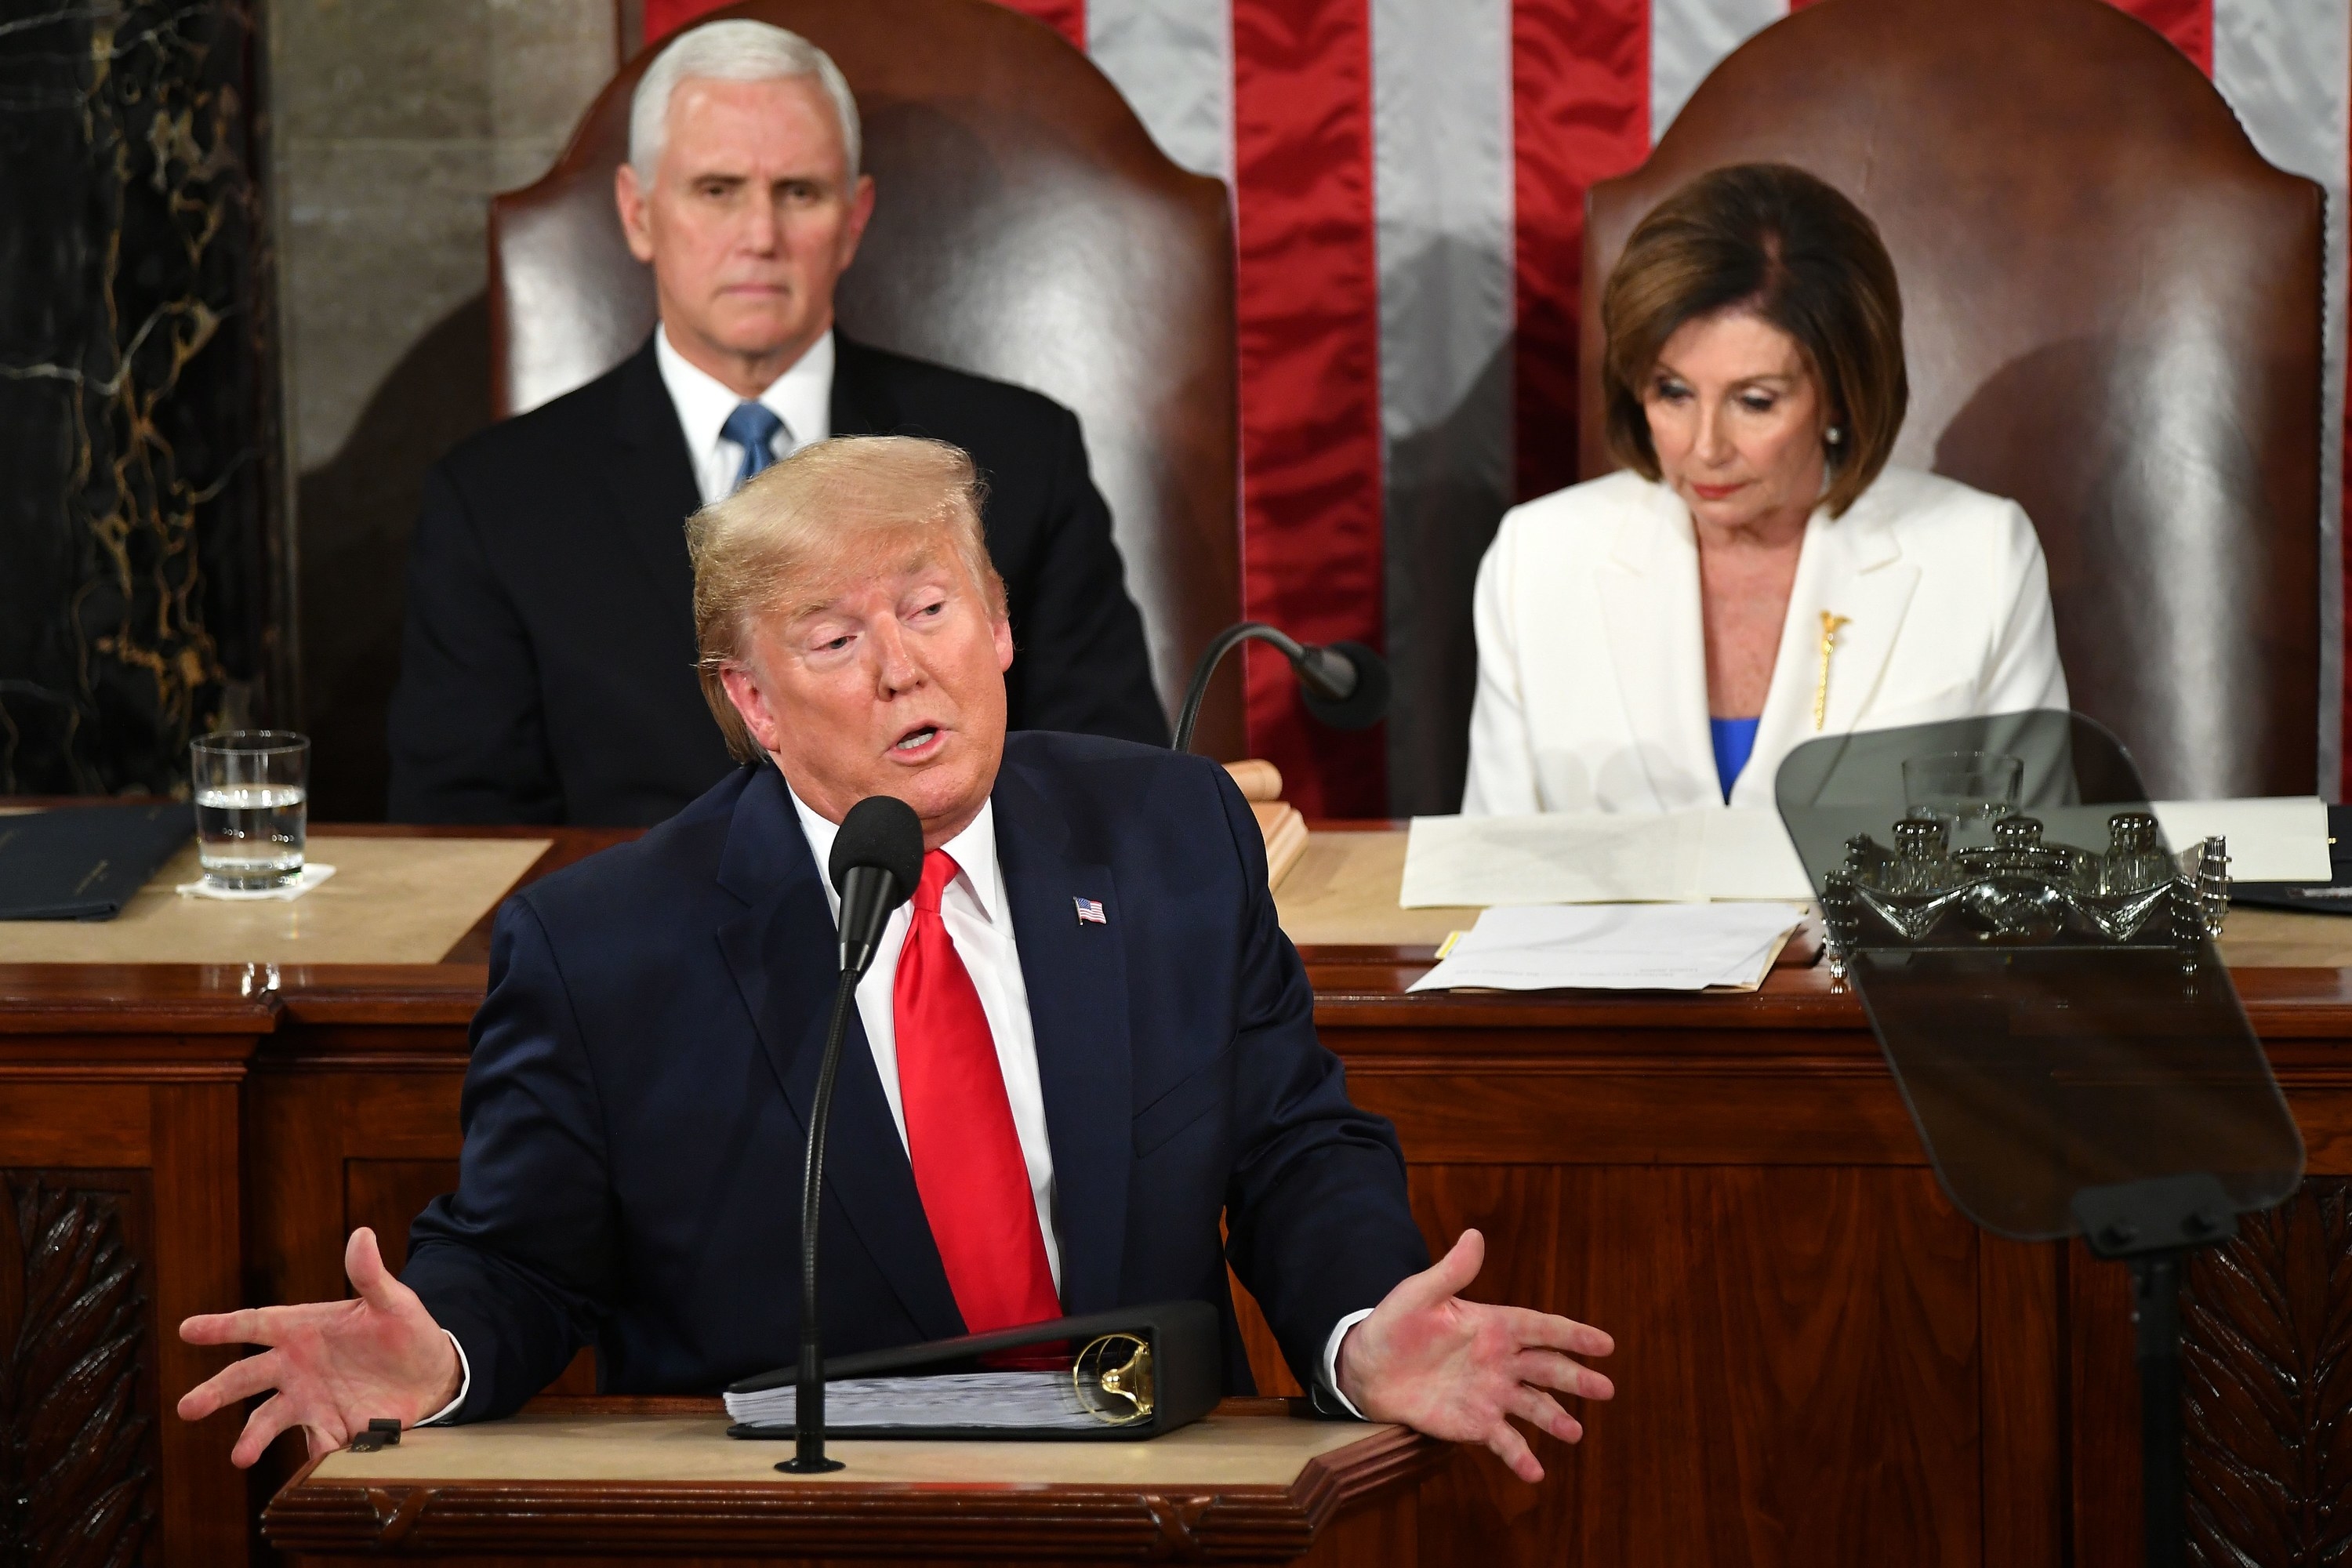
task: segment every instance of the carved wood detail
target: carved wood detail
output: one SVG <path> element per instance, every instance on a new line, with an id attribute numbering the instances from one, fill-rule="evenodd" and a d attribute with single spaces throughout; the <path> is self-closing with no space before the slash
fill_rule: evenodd
<path id="1" fill-rule="evenodd" d="M 7 1347 L 0 1370 L 0 1560 L 26 1568 L 69 1564 L 103 1568 L 141 1562 L 156 1521 L 156 1474 L 152 1416 L 144 1394 L 147 1311 L 139 1263 L 125 1237 L 123 1194 L 29 1173 L 7 1179 L 14 1258 L 0 1260 L 0 1343 Z"/>
<path id="2" fill-rule="evenodd" d="M 485 1557 L 511 1553 L 607 1557 L 690 1554 L 937 1561 L 975 1555 L 1013 1561 L 1288 1563 L 1308 1552 L 1345 1513 L 1412 1490 L 1454 1460 L 1454 1447 L 1402 1429 L 1383 1430 L 1308 1461 L 1290 1486 L 1236 1485 L 1208 1490 L 1158 1491 L 1097 1484 L 971 1488 L 845 1483 L 788 1488 L 756 1482 L 635 1483 L 501 1480 L 318 1482 L 306 1471 L 270 1502 L 262 1519 L 265 1538 L 283 1553 L 343 1558 L 367 1554 Z M 569 1414 L 667 1413 L 688 1402 L 604 1398 L 562 1402 Z M 1280 1408 L 1270 1401 L 1228 1401 L 1227 1413 L 1265 1415 Z"/>
<path id="3" fill-rule="evenodd" d="M 2278 1210 L 2242 1217 L 2240 1237 L 2227 1247 L 2194 1254 L 2183 1292 L 2184 1396 L 2188 1440 L 2189 1529 L 2191 1560 L 2221 1568 L 2343 1563 L 2352 1559 L 2352 1433 L 2343 1417 L 2352 1406 L 2352 1180 L 2314 1177 Z"/>

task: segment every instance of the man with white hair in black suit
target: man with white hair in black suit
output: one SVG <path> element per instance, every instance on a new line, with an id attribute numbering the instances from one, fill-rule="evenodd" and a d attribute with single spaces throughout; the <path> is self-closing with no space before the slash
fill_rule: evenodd
<path id="1" fill-rule="evenodd" d="M 795 449 L 835 435 L 909 434 L 946 440 L 971 453 L 987 486 L 986 541 L 1007 584 L 1017 658 L 1008 677 L 1012 724 L 1165 744 L 1168 735 L 1142 635 L 1075 416 L 1040 395 L 858 344 L 835 331 L 834 295 L 874 211 L 875 182 L 861 171 L 858 109 L 835 62 L 804 37 L 761 22 L 728 19 L 685 31 L 649 66 L 633 98 L 629 159 L 616 171 L 615 201 L 630 247 L 652 269 L 661 321 L 642 350 L 587 386 L 465 441 L 430 472 L 412 552 L 401 673 L 391 712 L 390 816 L 399 821 L 648 824 L 667 817 L 729 771 L 697 686 L 684 519 Z"/>

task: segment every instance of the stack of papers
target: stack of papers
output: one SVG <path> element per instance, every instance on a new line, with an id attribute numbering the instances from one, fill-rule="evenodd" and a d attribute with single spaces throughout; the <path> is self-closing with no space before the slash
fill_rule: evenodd
<path id="1" fill-rule="evenodd" d="M 1101 1426 L 1103 1418 L 1089 1413 L 1079 1401 L 1070 1372 L 1025 1370 L 832 1380 L 824 1388 L 827 1427 L 957 1427 L 1078 1430 Z M 791 1383 L 745 1394 L 729 1391 L 724 1399 L 728 1414 L 737 1424 L 789 1427 L 795 1421 L 797 1388 Z"/>
<path id="2" fill-rule="evenodd" d="M 1759 986 L 1801 914 L 1785 903 L 1635 904 L 1489 908 L 1436 966 L 1408 988 L 1412 991 L 1462 988 L 1527 990 L 1562 988 L 1700 990 L 1714 988 L 1753 990 Z"/>

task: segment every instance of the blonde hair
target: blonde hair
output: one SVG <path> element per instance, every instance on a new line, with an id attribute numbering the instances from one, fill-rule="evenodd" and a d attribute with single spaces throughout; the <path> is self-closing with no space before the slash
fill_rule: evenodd
<path id="1" fill-rule="evenodd" d="M 701 689 L 736 760 L 749 763 L 764 754 L 727 695 L 721 671 L 748 663 L 751 628 L 763 616 L 803 615 L 822 606 L 823 576 L 845 563 L 877 561 L 889 549 L 946 542 L 961 560 L 994 617 L 1006 614 L 1004 586 L 988 554 L 981 521 L 986 490 L 970 458 L 952 444 L 908 437 L 845 437 L 813 444 L 767 468 L 731 495 L 699 510 L 687 522 L 687 540 L 694 573 L 694 607 Z"/>

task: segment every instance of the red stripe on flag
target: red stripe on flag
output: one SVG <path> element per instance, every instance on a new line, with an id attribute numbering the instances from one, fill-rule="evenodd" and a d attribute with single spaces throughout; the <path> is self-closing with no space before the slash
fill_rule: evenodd
<path id="1" fill-rule="evenodd" d="M 1086 0 L 997 0 L 1001 4 L 1056 29 L 1075 47 L 1083 51 L 1087 47 L 1086 18 Z"/>
<path id="2" fill-rule="evenodd" d="M 726 0 L 644 0 L 642 16 L 645 45 L 656 43 L 709 12 L 718 9 Z"/>
<path id="3" fill-rule="evenodd" d="M 1349 639 L 1380 647 L 1383 607 L 1377 266 L 1373 237 L 1370 36 L 1366 0 L 1233 0 L 1234 155 L 1238 248 L 1237 304 L 1245 526 L 1243 587 L 1244 613 L 1313 643 Z M 1309 816 L 1386 816 L 1385 756 L 1381 730 L 1345 734 L 1313 725 L 1299 702 L 1295 678 L 1271 649 L 1248 649 L 1247 685 L 1250 747 L 1282 768 L 1287 799 Z"/>
<path id="4" fill-rule="evenodd" d="M 1521 499 L 1550 492 L 1577 479 L 1578 331 L 1585 191 L 1591 184 L 1637 166 L 1649 153 L 1650 0 L 1516 0 L 1513 16 L 1513 75 L 1516 167 L 1517 331 L 1515 347 L 1517 485 Z"/>
<path id="5" fill-rule="evenodd" d="M 2210 78 L 2213 70 L 2213 0 L 2109 0 L 2116 7 L 2161 33 Z"/>

